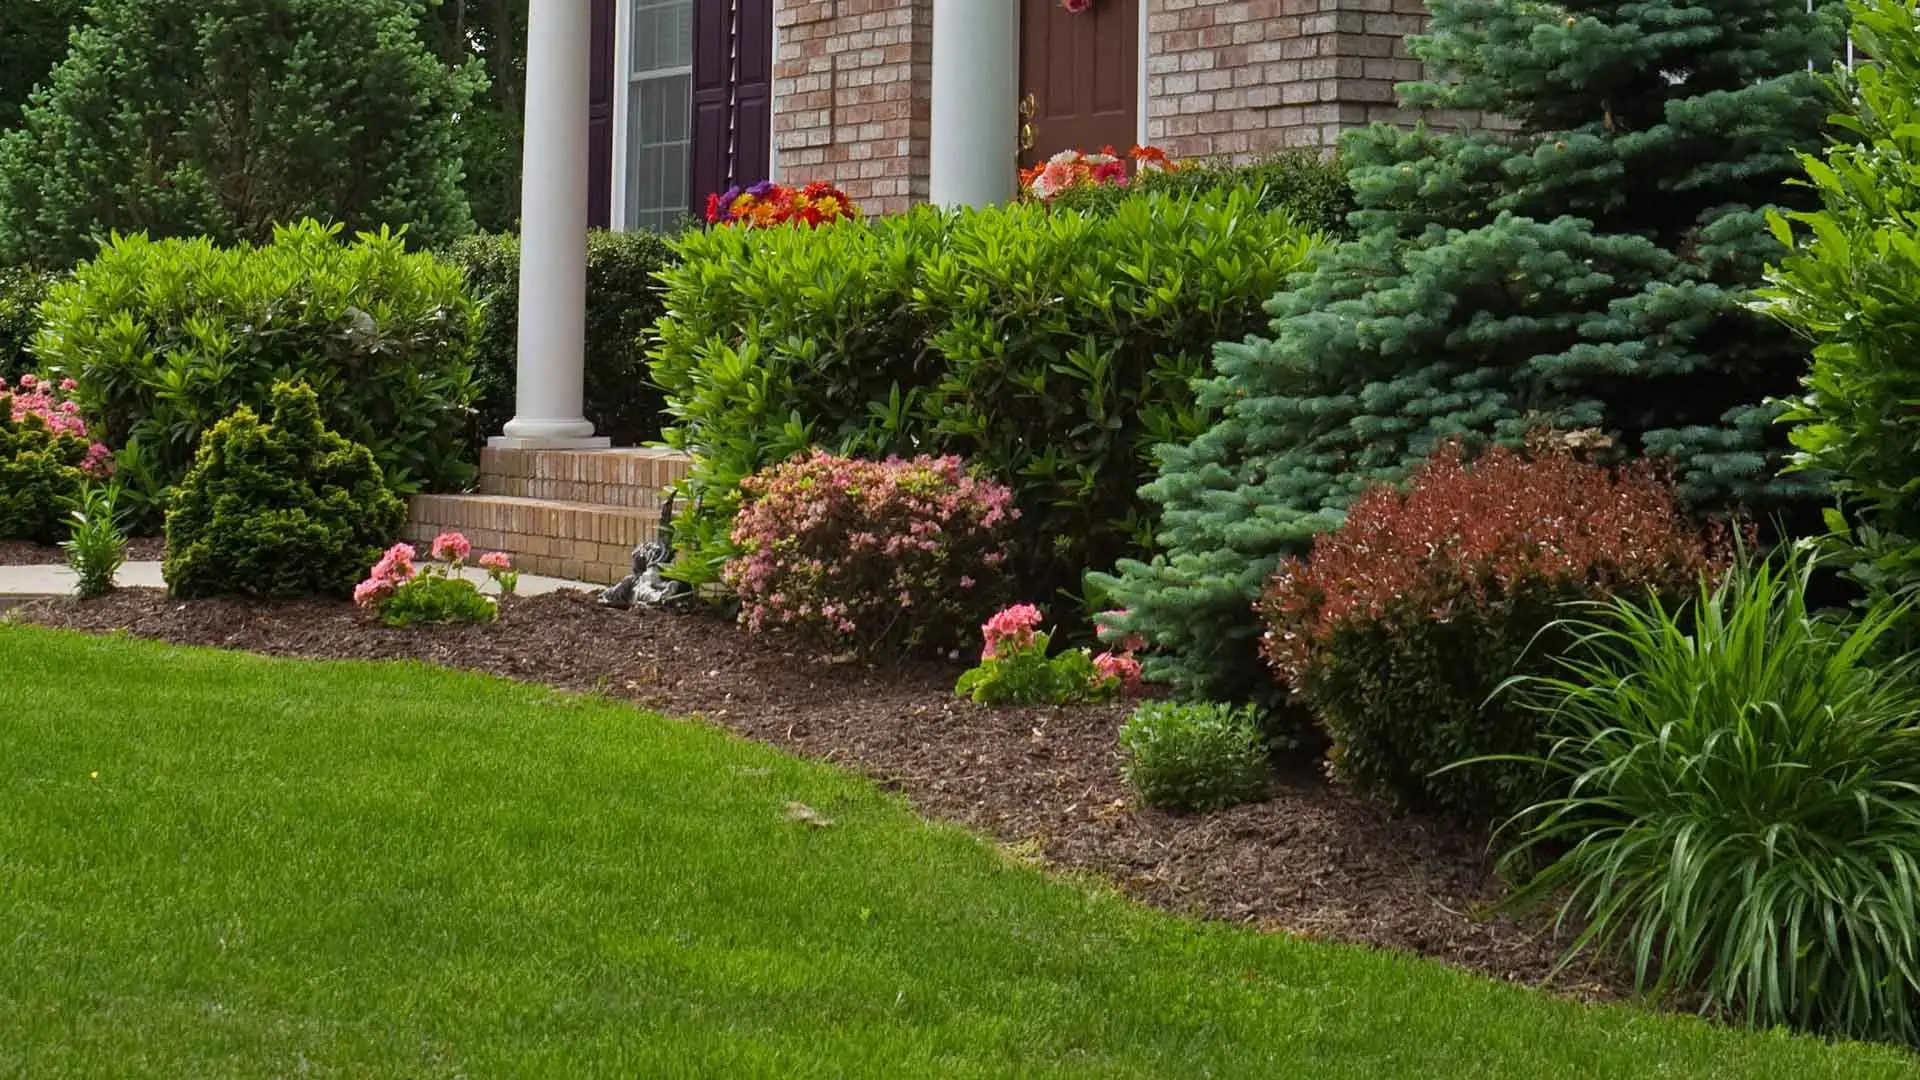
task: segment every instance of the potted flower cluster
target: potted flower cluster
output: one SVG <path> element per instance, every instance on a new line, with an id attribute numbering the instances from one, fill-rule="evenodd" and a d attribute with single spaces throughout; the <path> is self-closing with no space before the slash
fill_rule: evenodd
<path id="1" fill-rule="evenodd" d="M 1126 186 L 1134 176 L 1144 172 L 1174 172 L 1180 166 L 1160 148 L 1135 145 L 1124 159 L 1109 145 L 1092 154 L 1070 149 L 1058 153 L 1047 161 L 1022 170 L 1019 175 L 1022 190 L 1033 197 L 1045 201 L 1072 187 L 1097 185 Z"/>
<path id="2" fill-rule="evenodd" d="M 813 227 L 832 222 L 860 217 L 860 210 L 846 193 L 829 184 L 818 182 L 796 187 L 764 181 L 743 189 L 735 187 L 724 193 L 709 195 L 705 217 L 709 224 L 755 227 L 796 224 Z"/>

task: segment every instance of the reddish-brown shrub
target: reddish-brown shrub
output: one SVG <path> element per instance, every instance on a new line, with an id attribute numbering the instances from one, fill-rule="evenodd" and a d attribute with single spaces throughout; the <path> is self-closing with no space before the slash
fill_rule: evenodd
<path id="1" fill-rule="evenodd" d="M 1518 765 L 1479 764 L 1434 775 L 1447 765 L 1478 756 L 1536 752 L 1539 733 L 1532 717 L 1488 697 L 1518 670 L 1540 671 L 1563 644 L 1551 630 L 1565 603 L 1627 592 L 1688 596 L 1701 574 L 1725 566 L 1725 544 L 1685 520 L 1671 486 L 1646 463 L 1615 470 L 1580 460 L 1566 447 L 1539 440 L 1528 454 L 1497 448 L 1470 460 L 1456 444 L 1442 448 L 1416 474 L 1408 491 L 1378 486 L 1353 502 L 1343 526 L 1317 539 L 1308 559 L 1284 561 L 1259 605 L 1268 627 L 1262 649 L 1279 678 L 1301 697 L 1332 740 L 1330 760 L 1336 776 L 1403 804 L 1476 820 L 1512 811 L 1539 794 L 1539 774 Z"/>

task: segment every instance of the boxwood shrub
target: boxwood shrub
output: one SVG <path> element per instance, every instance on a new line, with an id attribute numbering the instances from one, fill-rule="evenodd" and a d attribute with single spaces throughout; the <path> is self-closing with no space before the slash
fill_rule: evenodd
<path id="1" fill-rule="evenodd" d="M 49 293 L 35 350 L 43 364 L 78 381 L 81 406 L 107 444 L 122 450 L 122 478 L 151 497 L 184 477 L 204 433 L 243 405 L 264 413 L 275 383 L 298 380 L 315 391 L 327 426 L 372 451 L 390 486 L 401 492 L 427 487 L 456 490 L 474 477 L 466 437 L 474 390 L 471 361 L 477 322 L 458 267 L 425 253 L 409 253 L 398 235 L 382 231 L 341 243 L 337 228 L 309 222 L 280 227 L 268 246 L 221 248 L 204 239 L 152 240 L 143 235 L 116 236 Z"/>
<path id="2" fill-rule="evenodd" d="M 644 337 L 663 312 L 661 286 L 655 276 L 675 258 L 670 241 L 658 233 L 593 231 L 588 240 L 585 414 L 600 435 L 609 436 L 616 445 L 640 445 L 660 438 L 663 402 L 647 369 Z M 477 442 L 498 433 L 514 412 L 517 356 L 519 237 L 505 233 L 473 235 L 447 248 L 445 257 L 464 268 L 469 295 L 481 306 L 474 365 L 478 393 L 472 437 Z"/>
<path id="3" fill-rule="evenodd" d="M 1263 305 L 1287 275 L 1303 266 L 1316 238 L 1281 215 L 1260 210 L 1256 191 L 1218 189 L 1196 193 L 1138 192 L 1103 214 L 1067 212 L 1031 204 L 950 213 L 924 206 L 897 216 L 810 229 L 718 229 L 686 233 L 676 244 L 682 261 L 664 271 L 667 312 L 658 325 L 651 370 L 668 398 L 668 443 L 696 455 L 675 528 L 681 551 L 674 573 L 695 584 L 714 582 L 737 549 L 729 535 L 743 478 L 811 446 L 862 456 L 955 454 L 1012 488 L 1021 514 L 1009 563 L 1027 596 L 1079 588 L 1082 570 L 1143 549 L 1152 533 L 1136 490 L 1150 477 L 1155 445 L 1188 440 L 1209 424 L 1190 388 L 1216 341 L 1238 339 L 1266 324 Z"/>

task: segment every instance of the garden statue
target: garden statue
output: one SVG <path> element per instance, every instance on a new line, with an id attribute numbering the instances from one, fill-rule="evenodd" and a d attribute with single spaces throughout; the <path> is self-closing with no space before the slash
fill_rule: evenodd
<path id="1" fill-rule="evenodd" d="M 673 499 L 670 495 L 662 506 L 656 539 L 639 545 L 632 551 L 631 575 L 600 593 L 600 604 L 618 609 L 670 610 L 684 605 L 692 596 L 692 590 L 685 583 L 665 578 L 663 570 L 672 560 L 672 518 Z"/>

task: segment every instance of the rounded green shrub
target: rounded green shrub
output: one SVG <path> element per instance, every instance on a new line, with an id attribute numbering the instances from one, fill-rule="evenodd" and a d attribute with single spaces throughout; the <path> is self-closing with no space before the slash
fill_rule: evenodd
<path id="1" fill-rule="evenodd" d="M 350 596 L 363 573 L 405 524 L 405 504 L 389 490 L 370 451 L 326 429 L 315 393 L 303 384 L 279 383 L 271 389 L 271 419 L 265 423 L 246 405 L 215 426 L 203 441 L 166 520 L 167 556 L 162 570 L 171 593 L 184 598 L 228 593 L 284 599 L 307 595 Z"/>
<path id="2" fill-rule="evenodd" d="M 370 450 L 396 492 L 425 487 L 459 490 L 475 475 L 467 436 L 474 390 L 471 360 L 478 323 L 458 266 L 425 253 L 410 253 L 392 232 L 365 234 L 342 244 L 338 228 L 307 221 L 278 228 L 267 246 L 220 248 L 206 239 L 154 240 L 142 235 L 117 237 L 48 294 L 36 350 L 43 363 L 77 380 L 84 413 L 100 421 L 98 435 L 121 452 L 126 482 L 150 502 L 186 475 L 204 433 L 242 405 L 263 413 L 276 382 L 301 381 L 316 394 L 326 426 Z"/>
<path id="3" fill-rule="evenodd" d="M 157 237 L 207 236 L 219 243 L 266 242 L 277 224 L 314 216 L 357 230 L 405 227 L 418 244 L 443 243 L 471 229 L 471 214 L 462 187 L 460 115 L 486 81 L 477 64 L 449 67 L 429 53 L 419 32 L 424 4 L 408 0 L 92 0 L 61 62 L 44 79 L 16 129 L 0 138 L 0 261 L 65 267 L 92 255 L 99 240 L 112 232 L 146 232 Z"/>
<path id="4" fill-rule="evenodd" d="M 1267 748 L 1253 709 L 1214 703 L 1187 703 L 1158 701 L 1143 703 L 1126 722 L 1120 732 L 1123 775 L 1145 805 L 1174 810 L 1213 810 L 1255 800 L 1265 789 L 1269 776 Z"/>

